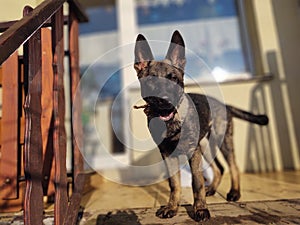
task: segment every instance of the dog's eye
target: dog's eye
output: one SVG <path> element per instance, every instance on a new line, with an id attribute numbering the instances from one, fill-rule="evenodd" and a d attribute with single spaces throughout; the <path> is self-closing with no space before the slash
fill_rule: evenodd
<path id="1" fill-rule="evenodd" d="M 168 73 L 170 74 L 167 74 L 167 79 L 174 80 L 176 80 L 176 76 L 172 73 Z"/>

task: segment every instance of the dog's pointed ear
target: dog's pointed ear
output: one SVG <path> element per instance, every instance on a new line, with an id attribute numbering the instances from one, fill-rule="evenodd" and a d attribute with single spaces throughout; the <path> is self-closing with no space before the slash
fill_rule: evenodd
<path id="1" fill-rule="evenodd" d="M 176 30 L 173 34 L 172 36 L 170 45 L 167 53 L 166 58 L 167 59 L 171 61 L 172 65 L 181 69 L 184 70 L 185 65 L 186 61 L 185 54 L 185 46 L 184 41 L 180 33 Z"/>
<path id="2" fill-rule="evenodd" d="M 149 61 L 151 61 L 154 59 L 149 45 L 146 39 L 143 35 L 139 34 L 136 40 L 135 49 L 135 62 L 134 67 L 137 72 L 141 71 L 142 70 L 147 67 Z"/>

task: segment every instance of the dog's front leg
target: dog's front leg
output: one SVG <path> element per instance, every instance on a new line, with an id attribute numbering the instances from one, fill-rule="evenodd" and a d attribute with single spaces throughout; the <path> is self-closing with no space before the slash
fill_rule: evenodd
<path id="1" fill-rule="evenodd" d="M 162 155 L 163 159 L 164 159 L 169 176 L 168 180 L 169 182 L 170 190 L 170 194 L 169 201 L 167 206 L 163 206 L 156 212 L 156 216 L 160 217 L 161 218 L 170 218 L 176 215 L 178 210 L 180 199 L 181 191 L 180 176 L 179 163 L 179 159 L 176 157 L 167 157 L 164 155 Z"/>
<path id="2" fill-rule="evenodd" d="M 192 184 L 194 199 L 194 219 L 197 221 L 205 221 L 209 219 L 210 218 L 210 214 L 208 208 L 207 210 L 206 201 L 206 194 L 204 182 L 204 178 L 202 172 L 201 166 L 202 160 L 202 156 L 201 152 L 200 147 L 193 153 L 189 160 L 192 176 Z"/>

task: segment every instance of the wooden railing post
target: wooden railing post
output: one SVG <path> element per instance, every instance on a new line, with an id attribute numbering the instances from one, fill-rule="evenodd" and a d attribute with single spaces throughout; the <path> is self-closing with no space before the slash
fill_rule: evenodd
<path id="1" fill-rule="evenodd" d="M 81 104 L 82 104 L 80 96 L 80 90 L 79 86 L 80 80 L 79 55 L 79 39 L 78 41 L 79 33 L 79 25 L 78 20 L 75 15 L 73 11 L 70 11 L 69 20 L 69 50 L 70 54 L 69 59 L 71 90 L 71 107 L 72 111 L 71 116 L 72 135 L 73 153 L 72 166 L 73 164 L 73 177 L 76 178 L 79 173 L 83 172 L 83 158 L 80 150 L 83 146 L 82 139 L 82 134 L 81 111 Z"/>
<path id="2" fill-rule="evenodd" d="M 69 24 L 69 56 L 70 78 L 71 86 L 70 84 L 71 98 L 71 107 L 72 111 L 71 115 L 72 141 L 72 145 L 73 153 L 72 157 L 73 179 L 73 193 L 71 197 L 66 217 L 65 218 L 64 225 L 71 225 L 76 224 L 78 213 L 80 206 L 81 195 L 83 191 L 84 183 L 85 178 L 83 172 L 83 158 L 80 149 L 83 147 L 82 138 L 81 107 L 80 89 L 79 86 L 80 79 L 79 58 L 79 45 L 78 41 L 79 31 L 78 20 L 73 12 L 70 7 Z"/>
<path id="3" fill-rule="evenodd" d="M 66 142 L 65 119 L 65 106 L 64 83 L 63 77 L 64 75 L 64 49 L 63 26 L 64 24 L 63 7 L 60 7 L 59 9 L 52 18 L 52 29 L 53 59 L 54 83 L 53 97 L 54 121 L 53 144 L 55 164 L 56 169 L 55 170 L 55 211 L 54 209 L 55 217 L 55 224 L 59 225 L 63 224 L 64 218 L 66 214 L 68 206 L 67 185 L 66 157 Z"/>
<path id="4" fill-rule="evenodd" d="M 42 130 L 43 150 L 43 189 L 44 195 L 47 195 L 52 200 L 54 196 L 55 191 L 54 184 L 54 178 L 55 170 L 54 172 L 55 165 L 53 151 L 53 123 L 54 125 L 53 116 L 53 74 L 52 59 L 53 61 L 52 47 L 51 30 L 48 28 L 41 28 L 42 46 L 42 70 L 43 74 L 42 81 L 42 86 L 43 86 L 41 103 L 42 105 L 42 111 L 41 126 Z"/>
<path id="5" fill-rule="evenodd" d="M 14 199 L 18 199 L 18 179 L 20 167 L 18 164 L 19 154 L 19 146 L 18 142 L 19 138 L 19 109 L 18 111 L 19 97 L 18 93 L 19 87 L 18 55 L 16 51 L 10 56 L 2 66 L 3 77 L 2 80 L 2 86 L 3 90 L 2 95 L 2 117 L 1 124 L 2 128 L 1 137 L 1 145 L 0 170 L 1 174 L 0 179 L 0 198 L 4 200 Z"/>
<path id="6" fill-rule="evenodd" d="M 41 70 L 42 66 L 41 57 L 41 33 L 39 29 L 27 42 L 24 48 L 24 68 L 25 76 L 27 76 L 28 88 L 24 106 L 25 116 L 26 120 L 25 131 L 24 162 L 24 166 L 26 182 L 26 186 L 24 208 L 24 225 L 39 225 L 43 223 L 43 200 L 42 177 L 42 146 L 41 123 L 41 102 L 42 80 L 42 75 Z"/>

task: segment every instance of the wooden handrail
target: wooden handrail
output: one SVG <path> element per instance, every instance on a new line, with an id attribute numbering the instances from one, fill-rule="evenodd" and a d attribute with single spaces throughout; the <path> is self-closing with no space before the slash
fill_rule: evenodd
<path id="1" fill-rule="evenodd" d="M 4 32 L 5 31 L 10 27 L 17 22 L 19 21 L 17 20 L 12 20 L 14 21 L 10 21 L 2 22 L 0 24 L 0 32 Z"/>
<path id="2" fill-rule="evenodd" d="M 10 27 L 17 22 L 18 22 L 18 20 L 14 20 L 12 21 L 4 22 L 0 22 L 0 32 L 4 32 Z M 50 27 L 51 25 L 51 20 L 49 20 L 43 24 L 42 27 Z M 69 20 L 69 16 L 64 16 L 64 25 L 68 25 Z"/>
<path id="3" fill-rule="evenodd" d="M 81 112 L 81 103 L 72 101 L 79 84 L 80 76 L 79 68 L 78 23 L 88 21 L 87 17 L 77 0 L 46 0 L 33 9 L 27 5 L 23 11 L 24 17 L 19 20 L 0 23 L 0 32 L 4 32 L 0 37 L 0 65 L 5 73 L 5 84 L 7 99 L 6 103 L 11 103 L 13 98 L 17 98 L 13 106 L 6 104 L 6 112 L 13 109 L 14 114 L 3 113 L 7 120 L 12 121 L 12 116 L 15 121 L 10 127 L 6 126 L 7 130 L 13 130 L 17 133 L 12 137 L 12 131 L 4 132 L 9 135 L 2 135 L 2 139 L 15 137 L 7 144 L 2 146 L 1 153 L 7 159 L 13 155 L 13 160 L 2 160 L 2 162 L 14 162 L 10 166 L 12 170 L 7 173 L 8 166 L 0 168 L 4 175 L 0 183 L 4 183 L 0 198 L 7 200 L 18 198 L 18 178 L 20 174 L 19 168 L 21 168 L 19 143 L 20 129 L 19 117 L 22 103 L 25 114 L 24 141 L 23 156 L 24 162 L 22 166 L 25 179 L 24 204 L 24 225 L 38 225 L 43 223 L 43 194 L 47 194 L 52 184 L 52 191 L 50 195 L 55 191 L 54 220 L 55 225 L 69 225 L 76 223 L 82 189 L 84 185 L 83 162 L 79 142 L 75 141 L 73 131 L 81 132 L 82 127 L 80 118 Z M 70 93 L 71 94 L 69 107 L 73 108 L 72 118 L 76 121 L 72 126 L 72 154 L 73 169 L 72 173 L 73 191 L 72 197 L 68 200 L 68 184 L 66 164 L 66 152 L 65 107 L 64 66 L 64 58 L 67 54 L 69 58 Z M 17 50 L 23 44 L 22 69 L 19 65 Z M 69 5 L 69 15 L 64 17 L 63 6 L 66 1 Z M 19 71 L 23 71 L 23 85 L 20 87 Z M 65 52 L 64 41 L 68 38 L 69 48 Z M 7 89 L 8 85 L 19 84 L 15 89 Z M 64 28 L 68 24 L 68 34 L 65 39 Z M 50 102 L 53 106 L 44 104 L 45 100 Z M 51 29 L 46 29 L 42 27 L 51 27 Z M 13 65 L 9 64 L 13 59 Z"/>
<path id="4" fill-rule="evenodd" d="M 75 14 L 78 18 L 79 22 L 84 22 L 88 21 L 88 18 L 77 1 L 78 0 L 48 0 L 43 2 L 34 9 L 28 16 L 24 16 L 23 18 L 16 22 L 3 33 L 0 37 L 0 65 L 15 51 L 31 37 L 38 30 L 51 18 L 64 3 L 68 1 L 70 5 L 75 12 Z"/>

